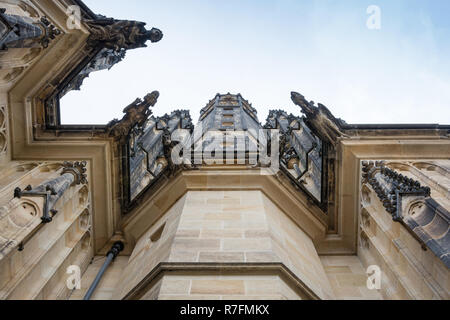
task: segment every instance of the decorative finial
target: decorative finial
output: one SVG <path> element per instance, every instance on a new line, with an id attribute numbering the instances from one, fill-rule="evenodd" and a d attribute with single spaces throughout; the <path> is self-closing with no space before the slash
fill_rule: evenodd
<path id="1" fill-rule="evenodd" d="M 83 162 L 65 162 L 64 161 L 62 174 L 66 174 L 68 173 L 73 174 L 74 178 L 74 181 L 72 185 L 86 184 L 88 183 L 87 178 L 86 171 L 87 171 L 86 167 L 87 163 L 86 161 L 81 161 Z"/>

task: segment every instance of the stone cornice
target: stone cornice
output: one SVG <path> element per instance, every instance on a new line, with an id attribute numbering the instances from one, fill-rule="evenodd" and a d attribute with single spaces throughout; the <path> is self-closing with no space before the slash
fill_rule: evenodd
<path id="1" fill-rule="evenodd" d="M 125 217 L 121 225 L 121 230 L 124 234 L 129 246 L 133 247 L 135 240 L 140 238 L 144 232 L 161 218 L 171 207 L 175 203 L 189 191 L 261 191 L 295 222 L 313 241 L 323 240 L 327 233 L 327 218 L 321 210 L 309 200 L 304 194 L 299 192 L 282 176 L 264 175 L 258 170 L 247 169 L 243 170 L 224 170 L 219 167 L 214 170 L 210 169 L 191 171 L 184 171 L 169 180 L 165 179 L 155 186 L 151 194 L 146 194 L 137 207 Z M 127 248 L 124 253 L 131 249 Z"/>

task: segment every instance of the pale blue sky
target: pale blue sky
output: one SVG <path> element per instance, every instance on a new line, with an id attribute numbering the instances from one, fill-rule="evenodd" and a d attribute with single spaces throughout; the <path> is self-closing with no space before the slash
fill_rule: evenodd
<path id="1" fill-rule="evenodd" d="M 62 123 L 67 124 L 81 123 L 92 124 L 104 124 L 115 118 L 121 118 L 123 108 L 136 99 L 154 90 L 160 91 L 161 96 L 154 110 L 155 115 L 162 115 L 176 109 L 189 109 L 196 123 L 200 109 L 218 93 L 240 93 L 258 109 L 260 121 L 264 122 L 270 109 L 282 109 L 300 115 L 300 110 L 290 101 L 290 91 L 299 91 L 308 99 L 326 104 L 334 115 L 352 123 L 433 123 L 450 124 L 450 1 L 446 0 L 333 0 L 226 0 L 169 0 L 159 1 L 137 0 L 84 0 L 94 12 L 117 18 L 144 21 L 151 27 L 159 27 L 164 33 L 164 39 L 148 48 L 129 51 L 125 60 L 108 71 L 94 73 L 86 80 L 81 92 L 71 92 L 62 100 Z M 381 30 L 369 30 L 366 25 L 369 15 L 365 12 L 370 4 L 381 8 Z"/>

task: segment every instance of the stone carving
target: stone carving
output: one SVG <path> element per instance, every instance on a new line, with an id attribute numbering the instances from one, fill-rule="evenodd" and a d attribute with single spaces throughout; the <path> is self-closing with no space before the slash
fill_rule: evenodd
<path id="1" fill-rule="evenodd" d="M 370 239 L 366 232 L 363 230 L 361 230 L 360 233 L 360 243 L 363 248 L 367 250 L 370 250 Z"/>
<path id="2" fill-rule="evenodd" d="M 361 222 L 362 226 L 366 229 L 369 229 L 371 224 L 371 219 L 370 215 L 366 209 L 362 209 L 361 212 Z"/>
<path id="3" fill-rule="evenodd" d="M 295 184 L 299 184 L 314 197 L 317 201 L 321 202 L 322 198 L 322 155 L 322 141 L 312 133 L 305 123 L 304 118 L 296 117 L 281 110 L 271 110 L 268 117 L 264 129 L 276 129 L 280 130 L 280 160 L 283 170 Z"/>
<path id="4" fill-rule="evenodd" d="M 132 129 L 137 126 L 142 127 L 145 123 L 147 119 L 151 116 L 152 112 L 149 108 L 155 106 L 158 100 L 159 96 L 159 92 L 155 91 L 145 96 L 143 100 L 138 98 L 132 103 L 124 109 L 125 116 L 120 121 L 116 119 L 112 121 L 107 125 L 108 131 L 110 136 L 119 138 L 123 142 L 125 142 L 127 137 Z"/>
<path id="5" fill-rule="evenodd" d="M 361 192 L 361 196 L 362 206 L 365 208 L 371 205 L 371 200 L 369 187 L 368 189 L 367 185 L 363 185 Z"/>
<path id="6" fill-rule="evenodd" d="M 87 179 L 86 168 L 87 162 L 83 161 L 84 162 L 64 162 L 63 167 L 62 175 L 68 174 L 72 174 L 73 176 L 73 181 L 71 185 L 71 186 L 75 185 L 86 184 L 88 183 Z"/>
<path id="7" fill-rule="evenodd" d="M 125 206 L 126 208 L 133 201 L 147 188 L 153 183 L 158 180 L 161 175 L 173 175 L 180 169 L 192 169 L 188 164 L 179 166 L 173 163 L 171 155 L 173 150 L 180 150 L 183 145 L 178 141 L 172 141 L 172 133 L 178 129 L 185 130 L 186 134 L 192 132 L 193 126 L 189 111 L 183 110 L 179 110 L 158 118 L 150 117 L 141 128 L 135 127 L 132 129 L 127 141 L 128 153 L 127 165 L 128 169 L 125 188 L 129 198 Z"/>
<path id="8" fill-rule="evenodd" d="M 80 90 L 85 79 L 93 72 L 104 70 L 109 70 L 116 64 L 124 59 L 127 50 L 138 48 L 147 47 L 146 43 L 149 39 L 152 42 L 157 42 L 161 40 L 163 36 L 162 32 L 155 27 L 150 30 L 146 30 L 145 23 L 135 21 L 119 20 L 98 16 L 99 18 L 95 20 L 84 20 L 91 32 L 87 42 L 87 52 L 93 58 L 80 72 L 73 77 L 59 94 L 60 99 L 73 90 Z"/>
<path id="9" fill-rule="evenodd" d="M 60 98 L 64 97 L 67 93 L 73 90 L 80 90 L 83 83 L 85 79 L 89 77 L 90 73 L 103 70 L 109 70 L 116 64 L 124 59 L 126 53 L 125 49 L 117 51 L 112 50 L 108 49 L 103 49 L 97 54 L 95 58 L 84 67 L 69 83 L 60 94 Z"/>
<path id="10" fill-rule="evenodd" d="M 450 212 L 436 202 L 431 196 L 431 189 L 428 187 L 424 187 L 417 181 L 407 177 L 385 166 L 383 161 L 375 162 L 364 161 L 362 165 L 363 177 L 363 183 L 369 183 L 372 187 L 385 208 L 392 216 L 394 221 L 401 223 L 410 233 L 416 240 L 420 242 L 424 250 L 429 249 L 450 269 Z"/>
<path id="11" fill-rule="evenodd" d="M 40 46 L 43 48 L 47 48 L 51 40 L 55 39 L 62 32 L 54 26 L 46 17 L 43 17 L 39 20 L 34 20 L 31 18 L 7 14 L 5 9 L 0 9 L 0 50 L 5 50 L 15 48 L 35 48 Z"/>
<path id="12" fill-rule="evenodd" d="M 382 161 L 376 162 L 369 162 L 365 161 L 363 164 L 363 183 L 368 182 L 373 188 L 385 208 L 393 217 L 394 221 L 400 221 L 403 219 L 399 214 L 399 201 L 401 196 L 405 194 L 414 194 L 429 198 L 431 190 L 429 187 L 422 187 L 420 182 L 402 175 L 389 168 L 386 167 Z"/>
<path id="13" fill-rule="evenodd" d="M 327 107 L 319 103 L 317 108 L 313 101 L 309 102 L 305 99 L 305 97 L 298 93 L 292 91 L 291 95 L 292 101 L 297 105 L 301 107 L 303 112 L 306 116 L 307 122 L 317 134 L 330 143 L 335 146 L 339 137 L 347 137 L 343 132 L 342 126 L 346 123 L 343 120 L 337 119 L 334 117 Z"/>
<path id="14" fill-rule="evenodd" d="M 52 217 L 57 214 L 57 211 L 53 208 L 57 202 L 71 186 L 81 184 L 87 184 L 86 173 L 86 162 L 64 162 L 63 169 L 60 177 L 47 181 L 35 188 L 28 186 L 24 191 L 17 187 L 14 192 L 14 197 L 19 199 L 23 197 L 44 197 L 44 202 L 43 215 L 41 219 L 43 223 L 50 223 L 53 219 Z"/>
<path id="15" fill-rule="evenodd" d="M 117 119 L 109 125 L 113 136 L 127 137 L 122 143 L 127 146 L 124 168 L 126 173 L 124 180 L 124 197 L 125 201 L 124 208 L 129 208 L 145 192 L 149 189 L 162 173 L 166 176 L 174 175 L 181 170 L 195 170 L 197 165 L 208 164 L 206 160 L 215 159 L 217 149 L 222 160 L 227 161 L 220 152 L 225 147 L 234 149 L 234 156 L 242 151 L 244 160 L 257 167 L 269 166 L 271 162 L 265 163 L 261 159 L 272 154 L 271 134 L 257 135 L 262 127 L 257 118 L 256 110 L 239 95 L 218 95 L 201 111 L 200 125 L 191 142 L 180 142 L 181 137 L 173 138 L 172 133 L 177 129 L 193 131 L 192 119 L 187 111 L 181 110 L 158 118 L 152 117 L 140 117 L 144 122 L 125 119 L 122 126 Z M 271 111 L 266 127 L 268 129 L 277 129 L 281 131 L 280 162 L 282 171 L 296 187 L 302 190 L 312 202 L 323 208 L 326 204 L 325 188 L 323 188 L 323 143 L 305 123 L 304 118 L 288 115 L 283 111 Z M 172 161 L 172 154 L 179 152 L 184 156 L 184 150 L 191 148 L 189 158 L 185 157 L 184 162 L 180 163 Z M 258 150 L 259 154 L 252 160 L 253 155 L 244 151 Z M 229 122 L 233 125 L 223 125 Z"/>
<path id="16" fill-rule="evenodd" d="M 404 197 L 401 204 L 400 214 L 403 218 L 403 222 L 413 233 L 418 241 L 421 243 L 424 250 L 429 249 L 450 269 L 450 212 L 438 203 L 437 201 L 430 197 L 425 198 L 417 195 L 412 196 Z"/>
<path id="17" fill-rule="evenodd" d="M 52 24 L 50 22 L 46 17 L 42 17 L 40 21 L 41 26 L 43 26 L 45 31 L 43 36 L 40 42 L 43 48 L 47 48 L 51 40 L 55 39 L 56 37 L 57 36 L 61 34 L 61 31 L 58 29 Z"/>
<path id="18" fill-rule="evenodd" d="M 121 20 L 114 20 L 116 19 L 102 17 L 102 18 L 95 20 L 86 20 L 85 22 L 89 27 L 91 31 L 91 35 L 88 40 L 88 45 L 93 48 L 99 46 L 116 51 L 147 47 L 145 43 L 149 40 L 152 42 L 157 42 L 161 40 L 163 36 L 161 30 L 154 28 L 147 30 L 144 22 Z"/>
<path id="19" fill-rule="evenodd" d="M 174 175 L 179 169 L 184 170 L 188 170 L 196 168 L 194 164 L 192 163 L 192 159 L 188 158 L 183 158 L 183 162 L 178 165 L 174 164 L 172 157 L 173 152 L 181 152 L 181 145 L 179 141 L 173 141 L 171 137 L 172 132 L 168 128 L 164 128 L 163 131 L 162 140 L 164 148 L 164 157 L 161 157 L 165 160 L 163 162 L 167 168 L 167 175 L 170 176 Z M 190 129 L 189 127 L 184 129 Z"/>

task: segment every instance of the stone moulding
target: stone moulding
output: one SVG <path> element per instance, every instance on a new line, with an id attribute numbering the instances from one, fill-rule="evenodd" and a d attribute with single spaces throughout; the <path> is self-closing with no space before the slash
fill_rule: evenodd
<path id="1" fill-rule="evenodd" d="M 181 274 L 186 273 L 204 275 L 208 274 L 233 275 L 251 275 L 255 274 L 259 275 L 263 274 L 268 275 L 279 275 L 286 283 L 290 284 L 298 290 L 303 299 L 308 300 L 320 300 L 320 298 L 300 279 L 282 263 L 222 263 L 218 264 L 214 263 L 160 263 L 137 285 L 126 295 L 123 298 L 123 300 L 140 300 L 156 281 L 160 279 L 165 275 L 170 274 Z"/>

